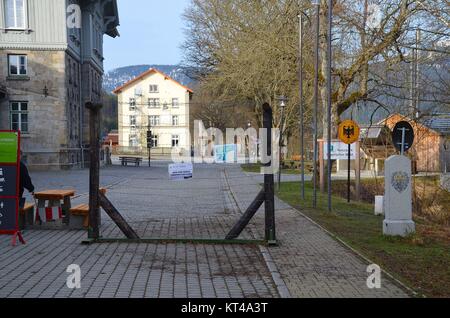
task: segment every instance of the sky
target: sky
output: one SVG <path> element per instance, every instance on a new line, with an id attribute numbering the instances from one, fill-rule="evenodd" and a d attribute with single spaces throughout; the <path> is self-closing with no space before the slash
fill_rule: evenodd
<path id="1" fill-rule="evenodd" d="M 109 71 L 115 68 L 123 66 L 145 64 L 178 64 L 182 58 L 182 51 L 180 47 L 184 41 L 183 22 L 181 15 L 189 4 L 190 0 L 117 0 L 118 4 L 120 23 L 119 29 L 120 37 L 114 39 L 107 36 L 104 37 L 104 50 L 105 58 L 104 65 L 105 71 Z"/>

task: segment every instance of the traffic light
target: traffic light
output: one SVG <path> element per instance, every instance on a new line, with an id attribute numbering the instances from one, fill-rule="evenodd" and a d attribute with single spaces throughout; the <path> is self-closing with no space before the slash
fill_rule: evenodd
<path id="1" fill-rule="evenodd" d="M 152 139 L 153 135 L 151 130 L 147 131 L 147 148 L 150 149 L 154 147 L 153 142 L 153 137 Z"/>

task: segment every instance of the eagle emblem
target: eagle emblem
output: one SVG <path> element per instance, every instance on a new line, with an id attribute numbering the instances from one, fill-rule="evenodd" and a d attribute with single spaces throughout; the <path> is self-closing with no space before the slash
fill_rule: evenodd
<path id="1" fill-rule="evenodd" d="M 392 177 L 391 183 L 395 190 L 396 190 L 400 193 L 404 192 L 408 187 L 409 185 L 410 179 L 407 173 L 405 172 L 397 172 L 393 174 Z"/>

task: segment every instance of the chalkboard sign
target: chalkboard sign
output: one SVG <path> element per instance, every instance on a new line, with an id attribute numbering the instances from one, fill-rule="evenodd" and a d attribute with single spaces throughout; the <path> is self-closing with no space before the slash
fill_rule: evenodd
<path id="1" fill-rule="evenodd" d="M 10 131 L 0 131 L 0 234 L 13 235 L 13 245 L 15 245 L 16 238 L 17 236 L 22 243 L 25 243 L 19 230 L 18 222 L 19 206 L 19 200 L 20 158 L 20 132 Z"/>

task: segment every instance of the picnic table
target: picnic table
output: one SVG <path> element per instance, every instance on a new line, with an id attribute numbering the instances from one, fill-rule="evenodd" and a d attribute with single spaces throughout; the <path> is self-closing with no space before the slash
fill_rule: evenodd
<path id="1" fill-rule="evenodd" d="M 139 167 L 143 160 L 143 158 L 141 157 L 122 156 L 121 156 L 119 158 L 120 162 L 121 160 L 121 165 L 124 166 L 128 166 L 128 162 L 129 163 L 135 164 L 135 166 Z"/>
<path id="2" fill-rule="evenodd" d="M 47 191 L 36 192 L 34 196 L 37 201 L 37 209 L 53 208 L 57 208 L 61 207 L 63 215 L 63 223 L 68 224 L 69 212 L 71 208 L 71 197 L 75 196 L 75 190 L 45 190 Z"/>

